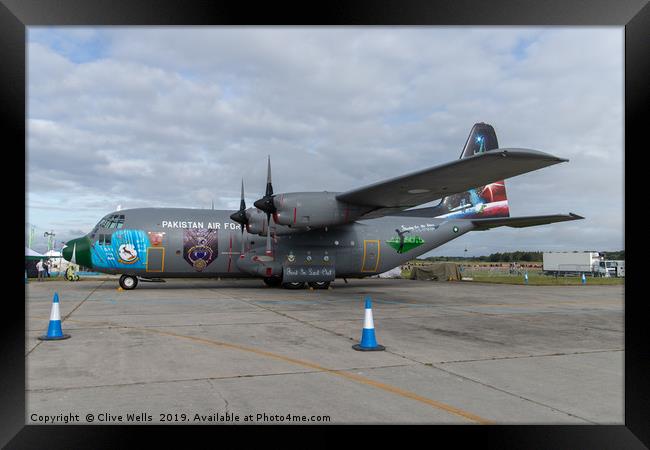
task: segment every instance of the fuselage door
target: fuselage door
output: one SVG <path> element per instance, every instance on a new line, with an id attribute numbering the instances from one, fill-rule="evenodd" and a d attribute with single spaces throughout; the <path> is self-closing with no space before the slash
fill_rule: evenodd
<path id="1" fill-rule="evenodd" d="M 165 232 L 148 232 L 148 234 L 150 245 L 147 249 L 147 257 L 146 261 L 147 263 L 146 268 L 147 272 L 164 272 L 165 256 L 165 251 L 167 244 L 167 237 Z"/>
<path id="2" fill-rule="evenodd" d="M 376 272 L 379 266 L 380 252 L 380 240 L 364 240 L 363 256 L 361 272 Z"/>

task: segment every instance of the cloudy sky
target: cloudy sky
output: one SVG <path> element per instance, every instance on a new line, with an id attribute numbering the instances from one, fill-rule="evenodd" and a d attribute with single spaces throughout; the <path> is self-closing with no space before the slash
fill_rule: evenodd
<path id="1" fill-rule="evenodd" d="M 215 209 L 237 209 L 241 177 L 245 177 L 247 204 L 263 195 L 267 154 L 272 156 L 274 192 L 322 190 L 342 191 L 458 158 L 472 124 L 483 121 L 494 125 L 501 147 L 533 148 L 567 158 L 571 161 L 506 181 L 511 216 L 576 212 L 587 220 L 525 229 L 504 228 L 466 235 L 430 253 L 440 255 L 477 255 L 516 250 L 616 250 L 624 248 L 623 217 L 623 28 L 507 27 L 371 27 L 355 28 L 251 27 L 69 27 L 28 27 L 28 72 L 27 227 L 35 226 L 33 249 L 46 250 L 43 232 L 53 230 L 59 242 L 87 233 L 102 216 L 116 209 L 148 206 L 206 208 L 214 201 Z"/>

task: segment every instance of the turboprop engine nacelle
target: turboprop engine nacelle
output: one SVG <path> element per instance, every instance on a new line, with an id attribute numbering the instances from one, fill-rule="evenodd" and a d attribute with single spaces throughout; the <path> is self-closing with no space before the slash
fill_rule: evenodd
<path id="1" fill-rule="evenodd" d="M 260 210 L 256 208 L 248 208 L 245 212 L 248 221 L 246 225 L 246 231 L 251 234 L 266 235 L 268 225 L 267 220 L 266 214 Z"/>
<path id="2" fill-rule="evenodd" d="M 276 211 L 273 215 L 274 221 L 279 224 L 293 228 L 318 228 L 348 223 L 355 220 L 367 211 L 358 206 L 347 204 L 336 199 L 337 193 L 323 192 L 306 192 L 302 193 L 277 194 L 273 199 Z"/>
<path id="3" fill-rule="evenodd" d="M 244 211 L 248 220 L 246 226 L 246 230 L 248 233 L 262 236 L 266 236 L 268 224 L 267 221 L 266 213 L 256 208 L 250 208 Z M 272 221 L 271 228 L 272 235 L 280 236 L 300 232 L 301 230 L 280 225 Z"/>

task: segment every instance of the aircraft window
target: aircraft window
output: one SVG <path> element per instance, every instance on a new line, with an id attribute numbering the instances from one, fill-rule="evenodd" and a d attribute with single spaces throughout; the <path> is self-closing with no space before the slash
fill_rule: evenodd
<path id="1" fill-rule="evenodd" d="M 98 244 L 101 245 L 110 245 L 111 243 L 111 235 L 109 234 L 100 234 L 98 240 Z"/>
<path id="2" fill-rule="evenodd" d="M 92 230 L 90 235 L 91 239 L 95 239 L 94 238 L 99 228 L 99 225 L 96 225 L 93 230 Z"/>
<path id="3" fill-rule="evenodd" d="M 124 221 L 124 215 L 113 215 L 103 219 L 100 223 L 100 227 L 110 229 L 122 228 Z"/>

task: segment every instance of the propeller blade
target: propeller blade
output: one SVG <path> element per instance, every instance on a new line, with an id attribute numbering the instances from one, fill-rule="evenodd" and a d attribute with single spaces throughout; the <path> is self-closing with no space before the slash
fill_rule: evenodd
<path id="1" fill-rule="evenodd" d="M 244 181 L 242 177 L 241 188 L 241 196 L 240 207 L 240 211 L 244 211 L 246 208 L 246 206 L 244 194 Z"/>
<path id="2" fill-rule="evenodd" d="M 270 157 L 268 155 L 267 178 L 267 182 L 266 189 L 264 197 L 254 202 L 254 206 L 268 214 L 272 214 L 276 212 L 276 209 L 273 200 L 273 192 L 271 172 Z"/>
<path id="3" fill-rule="evenodd" d="M 268 155 L 267 170 L 267 181 L 265 197 L 269 197 L 273 195 L 272 181 L 271 176 L 271 172 L 270 155 Z"/>
<path id="4" fill-rule="evenodd" d="M 266 247 L 266 255 L 268 256 L 272 256 L 271 237 L 270 215 L 271 214 L 267 213 L 267 226 Z"/>
<path id="5" fill-rule="evenodd" d="M 244 195 L 244 183 L 242 178 L 240 209 L 236 212 L 230 215 L 230 218 L 234 221 L 242 225 L 242 227 L 248 223 L 248 218 L 245 212 L 246 206 Z"/>
<path id="6" fill-rule="evenodd" d="M 245 226 L 243 225 L 241 225 L 241 247 L 240 258 L 243 258 L 245 253 L 245 245 L 244 232 Z"/>
<path id="7" fill-rule="evenodd" d="M 245 213 L 246 207 L 244 191 L 244 181 L 242 177 L 241 190 L 241 194 L 240 209 L 238 212 L 239 216 L 244 220 L 240 223 L 241 227 L 241 248 L 240 257 L 243 258 L 245 253 L 245 242 L 244 235 L 245 227 L 248 222 L 248 218 Z"/>

